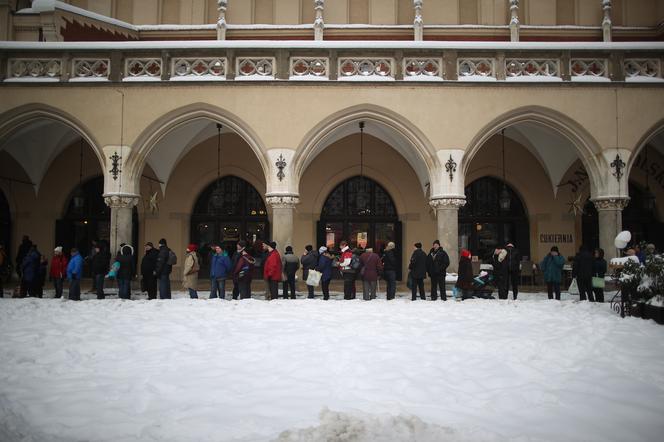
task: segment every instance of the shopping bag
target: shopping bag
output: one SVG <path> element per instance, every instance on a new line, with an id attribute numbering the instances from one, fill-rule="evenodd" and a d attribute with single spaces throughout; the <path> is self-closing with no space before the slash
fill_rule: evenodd
<path id="1" fill-rule="evenodd" d="M 568 293 L 572 295 L 578 295 L 579 293 L 578 285 L 577 282 L 576 278 L 573 278 L 568 289 Z"/>
<path id="2" fill-rule="evenodd" d="M 412 290 L 413 284 L 413 280 L 411 272 L 408 272 L 407 279 L 407 288 Z"/>
<path id="3" fill-rule="evenodd" d="M 605 279 L 602 277 L 593 277 L 592 280 L 592 288 L 599 288 L 604 289 L 605 287 Z"/>
<path id="4" fill-rule="evenodd" d="M 306 282 L 306 285 L 315 287 L 319 285 L 321 277 L 322 277 L 322 273 L 316 270 L 309 270 L 308 275 Z"/>

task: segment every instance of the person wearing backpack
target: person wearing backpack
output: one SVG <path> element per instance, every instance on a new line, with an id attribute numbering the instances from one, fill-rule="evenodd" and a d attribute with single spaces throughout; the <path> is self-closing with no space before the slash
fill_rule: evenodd
<path id="1" fill-rule="evenodd" d="M 155 275 L 158 279 L 159 283 L 159 295 L 160 299 L 171 299 L 170 275 L 172 271 L 172 266 L 177 263 L 177 258 L 170 248 L 168 248 L 166 239 L 162 238 L 159 242 L 159 254 L 157 258 L 157 262 L 155 271 Z"/>
<path id="2" fill-rule="evenodd" d="M 296 273 L 300 266 L 300 262 L 297 256 L 294 255 L 292 246 L 286 246 L 285 253 L 282 259 L 282 266 L 285 277 L 283 284 L 283 295 L 284 299 L 287 299 L 290 290 L 290 299 L 296 299 Z"/>
<path id="3" fill-rule="evenodd" d="M 200 269 L 199 258 L 197 252 L 197 244 L 189 244 L 186 250 L 186 254 L 183 269 L 183 288 L 188 290 L 191 299 L 197 299 L 198 297 L 197 293 L 198 273 Z"/>
<path id="4" fill-rule="evenodd" d="M 345 240 L 340 241 L 341 255 L 339 262 L 339 268 L 342 273 L 344 282 L 344 299 L 348 300 L 353 299 L 356 273 L 356 269 L 352 268 L 353 253 Z"/>
<path id="5" fill-rule="evenodd" d="M 427 272 L 431 279 L 431 300 L 433 301 L 437 300 L 439 289 L 441 296 L 441 300 L 445 301 L 447 300 L 445 283 L 446 277 L 446 272 L 450 262 L 448 254 L 443 249 L 440 245 L 439 240 L 435 240 L 430 251 L 426 262 Z"/>

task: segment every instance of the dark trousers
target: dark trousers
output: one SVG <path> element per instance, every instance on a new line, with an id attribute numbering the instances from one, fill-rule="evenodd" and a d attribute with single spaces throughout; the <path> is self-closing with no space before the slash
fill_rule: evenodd
<path id="1" fill-rule="evenodd" d="M 240 293 L 239 286 L 239 282 L 234 281 L 233 285 L 232 296 L 233 299 L 236 300 L 239 298 Z"/>
<path id="2" fill-rule="evenodd" d="M 385 280 L 386 284 L 386 296 L 387 300 L 391 300 L 395 299 L 396 289 L 396 271 L 392 270 L 385 270 L 383 276 Z"/>
<path id="3" fill-rule="evenodd" d="M 412 294 L 412 301 L 415 301 L 417 298 L 417 291 L 419 290 L 420 297 L 422 300 L 426 300 L 424 283 L 424 279 L 422 278 L 413 278 L 412 281 L 411 296 Z"/>
<path id="4" fill-rule="evenodd" d="M 366 300 L 371 300 L 376 298 L 377 281 L 369 281 L 363 280 L 363 299 Z"/>
<path id="5" fill-rule="evenodd" d="M 20 297 L 23 298 L 27 296 L 30 288 L 31 282 L 30 282 L 26 280 L 21 280 L 20 285 Z"/>
<path id="6" fill-rule="evenodd" d="M 580 300 L 583 301 L 587 299 L 591 302 L 594 302 L 594 297 L 592 291 L 592 279 L 582 279 L 577 277 L 577 283 L 579 292 Z"/>
<path id="7" fill-rule="evenodd" d="M 55 298 L 60 298 L 62 297 L 63 289 L 63 283 L 64 279 L 62 278 L 56 278 L 53 280 L 55 292 Z"/>
<path id="8" fill-rule="evenodd" d="M 4 297 L 4 276 L 3 272 L 0 271 L 0 297 Z"/>
<path id="9" fill-rule="evenodd" d="M 279 285 L 279 281 L 271 280 L 267 280 L 268 292 L 269 296 L 271 300 L 278 299 L 279 294 L 278 293 Z M 284 296 L 285 298 L 285 293 Z"/>
<path id="10" fill-rule="evenodd" d="M 355 299 L 355 282 L 356 276 L 355 272 L 343 272 L 344 288 L 344 299 L 348 300 Z"/>
<path id="11" fill-rule="evenodd" d="M 291 274 L 293 275 L 287 275 L 287 279 L 283 282 L 283 296 L 285 300 L 288 296 L 290 290 L 290 299 L 296 299 L 296 291 L 295 274 Z"/>
<path id="12" fill-rule="evenodd" d="M 69 292 L 69 299 L 71 300 L 80 301 L 80 279 L 73 279 L 70 281 Z"/>
<path id="13" fill-rule="evenodd" d="M 520 280 L 520 276 L 519 272 L 513 272 L 508 274 L 508 276 L 505 283 L 506 283 L 506 295 L 509 290 L 509 286 L 511 282 L 511 284 L 513 293 L 513 299 L 516 300 L 518 295 L 518 288 Z M 507 299 L 507 295 L 506 298 L 504 299 Z"/>
<path id="14" fill-rule="evenodd" d="M 219 297 L 219 299 L 225 299 L 225 288 L 226 282 L 225 278 L 211 278 L 211 284 L 210 299 Z"/>
<path id="15" fill-rule="evenodd" d="M 166 274 L 159 276 L 159 295 L 160 299 L 171 299 L 170 275 Z"/>
<path id="16" fill-rule="evenodd" d="M 191 299 L 198 299 L 197 290 L 192 288 L 189 288 L 188 291 Z"/>
<path id="17" fill-rule="evenodd" d="M 596 302 L 600 302 L 603 303 L 604 301 L 604 289 L 600 288 L 593 288 L 592 291 L 594 293 L 595 299 Z"/>
<path id="18" fill-rule="evenodd" d="M 561 291 L 560 282 L 546 282 L 547 285 L 548 299 L 553 299 L 554 295 L 554 291 L 555 293 L 555 299 L 560 301 L 561 297 Z"/>
<path id="19" fill-rule="evenodd" d="M 251 298 L 251 281 L 249 280 L 247 281 L 238 281 L 237 285 L 238 293 L 240 299 L 246 299 Z M 233 297 L 233 299 L 237 299 L 237 297 L 234 292 Z M 278 291 L 278 282 L 274 282 L 277 283 L 277 287 L 275 291 L 275 292 Z"/>
<path id="20" fill-rule="evenodd" d="M 118 279 L 117 281 L 119 290 L 118 295 L 120 299 L 130 299 L 131 297 L 130 280 L 126 279 Z M 102 299 L 104 298 L 100 298 L 98 299 Z"/>
<path id="21" fill-rule="evenodd" d="M 315 295 L 314 291 L 315 287 L 313 286 L 307 285 L 308 297 L 309 299 L 313 299 Z"/>
<path id="22" fill-rule="evenodd" d="M 325 300 L 329 300 L 329 287 L 331 280 L 329 279 L 327 280 L 322 280 L 321 282 L 323 295 L 323 299 Z"/>
<path id="23" fill-rule="evenodd" d="M 437 275 L 431 275 L 431 300 L 433 301 L 437 300 L 438 295 L 438 291 L 440 291 L 441 300 L 445 301 L 447 300 L 445 282 L 446 274 L 441 274 Z"/>
<path id="24" fill-rule="evenodd" d="M 98 275 L 94 275 L 93 281 L 95 281 L 97 299 L 105 299 L 104 286 L 104 274 L 96 274 Z"/>
<path id="25" fill-rule="evenodd" d="M 148 294 L 148 299 L 153 300 L 151 299 L 156 299 L 157 295 L 157 280 L 156 276 L 152 275 L 143 275 L 143 288 Z"/>
<path id="26" fill-rule="evenodd" d="M 508 281 L 509 277 L 508 275 L 504 275 L 499 277 L 497 283 L 499 299 L 507 299 L 508 297 Z"/>

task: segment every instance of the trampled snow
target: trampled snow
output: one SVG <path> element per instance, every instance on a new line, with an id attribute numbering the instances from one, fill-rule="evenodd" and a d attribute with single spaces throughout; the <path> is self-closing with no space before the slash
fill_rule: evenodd
<path id="1" fill-rule="evenodd" d="M 607 305 L 573 301 L 567 294 L 562 301 L 549 301 L 544 294 L 520 295 L 520 301 L 475 300 L 460 302 L 396 301 L 248 300 L 244 301 L 190 300 L 178 294 L 179 299 L 160 301 L 89 300 L 77 302 L 48 299 L 0 299 L 0 440 L 5 441 L 421 441 L 659 441 L 664 430 L 664 327 L 637 318 L 619 318 Z"/>

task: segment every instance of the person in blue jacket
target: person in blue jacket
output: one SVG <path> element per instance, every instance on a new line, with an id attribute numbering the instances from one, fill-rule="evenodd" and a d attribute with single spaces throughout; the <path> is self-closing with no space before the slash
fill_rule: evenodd
<path id="1" fill-rule="evenodd" d="M 67 278 L 70 282 L 69 293 L 69 299 L 72 300 L 80 301 L 80 284 L 82 273 L 83 263 L 83 259 L 76 248 L 71 248 L 71 258 L 67 266 Z"/>
<path id="2" fill-rule="evenodd" d="M 329 288 L 330 282 L 332 278 L 332 269 L 333 257 L 329 253 L 327 247 L 321 246 L 319 249 L 319 253 L 318 264 L 316 268 L 317 271 L 321 272 L 321 283 L 323 295 L 323 300 L 329 300 Z"/>
<path id="3" fill-rule="evenodd" d="M 211 258 L 210 271 L 211 286 L 210 299 L 217 298 L 217 292 L 219 299 L 225 299 L 225 287 L 226 279 L 231 269 L 231 261 L 226 251 L 222 249 L 220 245 L 215 244 L 213 248 L 213 253 Z"/>
<path id="4" fill-rule="evenodd" d="M 543 260 L 540 265 L 547 287 L 548 295 L 548 299 L 553 299 L 553 294 L 555 290 L 555 299 L 560 301 L 561 291 L 561 287 L 560 287 L 563 269 L 565 261 L 564 257 L 560 256 L 558 247 L 552 246 L 550 251 Z"/>

